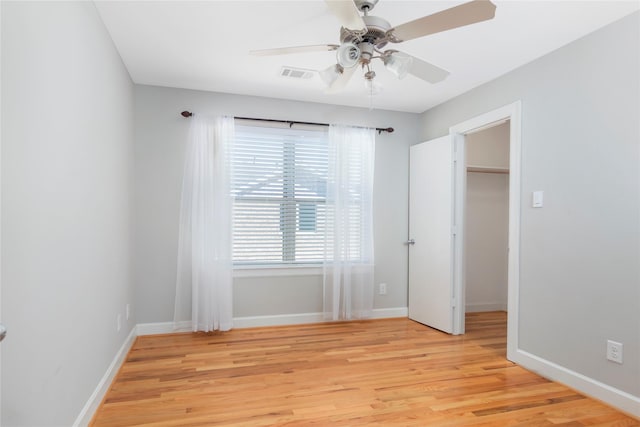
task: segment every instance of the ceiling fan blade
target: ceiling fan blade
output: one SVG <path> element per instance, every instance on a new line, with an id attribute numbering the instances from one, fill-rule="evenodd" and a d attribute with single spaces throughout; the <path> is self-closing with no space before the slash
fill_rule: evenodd
<path id="1" fill-rule="evenodd" d="M 412 56 L 412 64 L 408 72 L 416 77 L 417 77 L 430 83 L 437 83 L 445 79 L 450 73 L 447 71 L 434 65 Z"/>
<path id="2" fill-rule="evenodd" d="M 314 45 L 291 47 L 257 50 L 251 50 L 249 54 L 259 56 L 284 55 L 291 54 L 313 52 L 328 51 L 332 51 L 337 49 L 340 45 L 328 44 L 323 45 Z"/>
<path id="3" fill-rule="evenodd" d="M 391 29 L 387 32 L 394 36 L 396 42 L 405 41 L 448 30 L 487 20 L 494 18 L 496 6 L 488 0 L 475 0 L 466 3 L 402 24 Z"/>
<path id="4" fill-rule="evenodd" d="M 342 73 L 325 91 L 325 93 L 330 94 L 337 93 L 344 89 L 354 73 L 358 66 L 356 66 L 349 68 L 344 68 Z"/>
<path id="5" fill-rule="evenodd" d="M 324 0 L 330 12 L 339 19 L 342 26 L 351 30 L 366 30 L 366 26 L 355 4 L 352 0 Z"/>

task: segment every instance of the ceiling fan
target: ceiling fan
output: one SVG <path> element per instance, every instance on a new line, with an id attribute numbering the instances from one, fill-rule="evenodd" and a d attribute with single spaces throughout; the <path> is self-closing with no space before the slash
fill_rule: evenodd
<path id="1" fill-rule="evenodd" d="M 339 19 L 342 26 L 340 30 L 340 44 L 330 44 L 279 48 L 249 51 L 253 55 L 279 55 L 321 51 L 336 51 L 337 63 L 318 73 L 327 86 L 327 93 L 336 93 L 344 88 L 359 64 L 364 71 L 365 84 L 369 90 L 373 90 L 373 80 L 376 74 L 371 68 L 370 64 L 373 59 L 380 59 L 388 70 L 401 80 L 409 73 L 430 83 L 436 83 L 445 79 L 449 74 L 446 70 L 395 49 L 382 50 L 390 43 L 397 43 L 464 26 L 491 19 L 495 16 L 496 6 L 488 0 L 474 0 L 394 27 L 382 18 L 369 14 L 379 0 L 325 0 L 329 11 Z"/>

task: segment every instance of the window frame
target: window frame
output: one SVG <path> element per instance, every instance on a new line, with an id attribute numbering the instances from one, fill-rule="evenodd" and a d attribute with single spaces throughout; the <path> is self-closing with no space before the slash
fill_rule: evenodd
<path id="1" fill-rule="evenodd" d="M 234 224 L 233 236 L 236 237 L 236 217 L 235 208 L 238 201 L 257 204 L 262 203 L 269 205 L 280 204 L 281 213 L 280 217 L 282 233 L 281 241 L 282 253 L 280 260 L 237 260 L 236 255 L 236 246 L 234 241 L 232 252 L 232 263 L 234 269 L 244 271 L 237 277 L 272 276 L 292 275 L 287 271 L 293 270 L 294 275 L 310 275 L 322 274 L 322 265 L 324 261 L 324 243 L 319 243 L 316 249 L 321 254 L 317 260 L 304 260 L 296 261 L 298 237 L 298 232 L 306 230 L 300 230 L 301 218 L 300 205 L 309 204 L 314 207 L 315 222 L 313 231 L 317 231 L 319 206 L 326 206 L 326 191 L 323 197 L 300 197 L 296 191 L 297 180 L 296 173 L 298 169 L 296 162 L 296 144 L 301 140 L 290 133 L 312 131 L 322 136 L 323 145 L 328 148 L 328 129 L 324 127 L 320 128 L 315 126 L 311 129 L 293 129 L 289 127 L 271 126 L 261 126 L 253 124 L 242 124 L 241 128 L 248 129 L 253 128 L 258 134 L 262 128 L 268 133 L 273 134 L 282 129 L 282 192 L 280 197 L 260 195 L 238 197 L 236 193 L 235 178 L 232 174 L 232 200 L 234 208 Z M 328 170 L 328 154 L 324 166 Z M 293 174 L 293 178 L 287 179 L 287 174 Z M 235 167 L 235 159 L 231 162 Z"/>

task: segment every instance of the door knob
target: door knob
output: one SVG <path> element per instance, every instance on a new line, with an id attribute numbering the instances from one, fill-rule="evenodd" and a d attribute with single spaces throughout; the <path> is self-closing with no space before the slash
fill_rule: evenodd
<path id="1" fill-rule="evenodd" d="M 410 239 L 405 242 L 408 245 L 413 245 L 415 244 L 415 240 L 414 239 Z"/>
<path id="2" fill-rule="evenodd" d="M 0 342 L 5 338 L 7 331 L 5 326 L 1 324 L 0 325 Z"/>

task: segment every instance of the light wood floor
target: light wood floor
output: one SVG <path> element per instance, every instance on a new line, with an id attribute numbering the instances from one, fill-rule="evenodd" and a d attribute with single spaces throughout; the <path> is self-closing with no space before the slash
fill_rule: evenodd
<path id="1" fill-rule="evenodd" d="M 233 330 L 229 333 L 156 335 L 138 338 L 93 420 L 93 426 L 199 426 L 222 425 L 247 426 L 285 425 L 290 426 L 359 426 L 364 425 L 437 426 L 640 426 L 640 422 L 558 384 L 550 382 L 505 360 L 506 314 L 498 312 L 467 315 L 467 334 L 458 337 L 450 336 L 406 319 L 390 319 L 356 322 Z"/>

